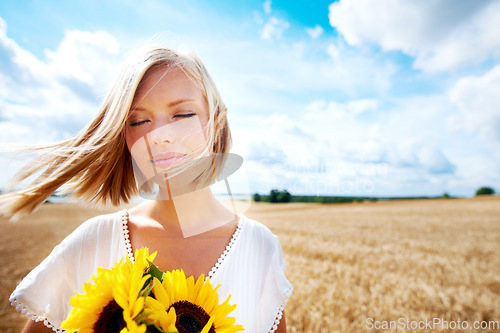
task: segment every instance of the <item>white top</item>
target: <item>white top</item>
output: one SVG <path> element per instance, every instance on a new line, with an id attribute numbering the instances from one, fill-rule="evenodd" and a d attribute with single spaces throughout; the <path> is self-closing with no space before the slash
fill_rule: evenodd
<path id="1" fill-rule="evenodd" d="M 66 318 L 72 308 L 68 300 L 76 293 L 83 293 L 82 287 L 97 271 L 97 267 L 110 268 L 127 254 L 133 260 L 127 225 L 128 217 L 126 210 L 115 213 L 98 216 L 83 223 L 57 246 L 53 250 L 49 256 L 25 277 L 10 296 L 9 302 L 29 318 L 38 321 L 44 321 L 45 325 L 57 332 L 65 332 L 60 328 L 60 323 Z M 284 275 L 286 265 L 278 238 L 265 226 L 240 214 L 240 222 L 230 242 L 209 274 L 210 280 L 213 286 L 221 285 L 217 291 L 221 300 L 225 300 L 231 293 L 230 304 L 237 304 L 236 309 L 228 315 L 236 318 L 236 324 L 240 324 L 245 328 L 245 332 L 258 333 L 274 332 L 281 318 L 284 305 L 294 289 Z"/>

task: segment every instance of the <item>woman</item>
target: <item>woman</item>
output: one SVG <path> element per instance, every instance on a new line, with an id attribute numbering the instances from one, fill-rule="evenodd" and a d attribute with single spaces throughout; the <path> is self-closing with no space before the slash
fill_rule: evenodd
<path id="1" fill-rule="evenodd" d="M 39 170 L 44 172 L 25 190 L 4 195 L 1 200 L 4 213 L 15 216 L 33 211 L 52 193 L 61 186 L 76 197 L 115 205 L 128 202 L 133 195 L 140 193 L 151 199 L 131 209 L 112 214 L 99 216 L 84 223 L 55 248 L 50 255 L 23 280 L 12 294 L 10 301 L 30 317 L 24 332 L 37 332 L 57 330 L 70 311 L 69 298 L 76 292 L 81 293 L 81 287 L 99 267 L 110 268 L 126 254 L 133 260 L 133 250 L 145 247 L 158 252 L 155 262 L 161 270 L 183 269 L 187 276 L 193 275 L 196 280 L 202 273 L 215 285 L 221 284 L 218 299 L 225 299 L 231 293 L 231 302 L 237 305 L 231 316 L 249 332 L 286 332 L 286 326 L 283 308 L 293 289 L 283 273 L 285 265 L 279 240 L 263 225 L 231 211 L 215 199 L 208 186 L 227 172 L 231 137 L 226 116 L 227 111 L 213 82 L 202 63 L 196 56 L 162 48 L 153 48 L 139 52 L 128 60 L 104 101 L 96 118 L 74 138 L 44 148 L 48 150 L 21 171 L 19 179 L 23 180 Z"/>

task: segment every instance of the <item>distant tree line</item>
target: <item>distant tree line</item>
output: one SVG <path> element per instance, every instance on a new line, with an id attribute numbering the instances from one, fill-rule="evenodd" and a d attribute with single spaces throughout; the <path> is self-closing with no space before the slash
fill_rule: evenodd
<path id="1" fill-rule="evenodd" d="M 262 195 L 258 193 L 254 193 L 252 197 L 253 201 L 258 202 L 283 203 L 293 202 L 316 203 L 339 203 L 356 202 L 401 199 L 423 199 L 438 198 L 436 197 L 425 196 L 411 197 L 373 197 L 351 196 L 331 196 L 297 195 L 293 195 L 286 190 L 272 189 L 268 195 Z M 476 196 L 483 195 L 494 195 L 495 191 L 490 187 L 482 187 L 476 191 Z M 447 193 L 442 194 L 444 195 L 437 197 L 446 198 L 454 198 Z"/>
<path id="2" fill-rule="evenodd" d="M 286 190 L 282 190 L 272 189 L 268 195 L 262 195 L 258 193 L 252 194 L 253 201 L 258 202 L 282 203 L 293 202 L 318 203 L 338 203 L 358 201 L 360 202 L 366 200 L 374 201 L 380 199 L 375 197 L 356 197 L 338 196 L 334 196 L 292 195 Z"/>
<path id="3" fill-rule="evenodd" d="M 483 195 L 494 195 L 495 193 L 494 189 L 490 187 L 480 187 L 476 192 L 476 196 Z"/>
<path id="4" fill-rule="evenodd" d="M 253 200 L 257 202 L 261 201 L 264 202 L 279 203 L 283 203 L 290 202 L 292 198 L 292 196 L 286 189 L 281 191 L 276 189 L 272 189 L 269 194 L 270 195 L 261 195 L 257 193 L 256 192 L 253 196 Z"/>

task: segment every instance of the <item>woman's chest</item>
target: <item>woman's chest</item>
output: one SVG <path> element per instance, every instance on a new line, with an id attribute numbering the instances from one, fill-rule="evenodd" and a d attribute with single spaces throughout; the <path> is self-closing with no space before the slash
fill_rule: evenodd
<path id="1" fill-rule="evenodd" d="M 202 273 L 206 277 L 213 267 L 223 252 L 227 243 L 223 240 L 197 240 L 199 241 L 183 242 L 175 241 L 171 242 L 159 243 L 151 246 L 153 251 L 158 251 L 157 258 L 155 262 L 160 269 L 164 271 L 169 271 L 175 269 L 183 269 L 187 277 L 193 275 L 197 279 Z"/>
<path id="2" fill-rule="evenodd" d="M 176 269 L 182 269 L 187 276 L 194 276 L 195 280 L 202 274 L 206 277 L 220 259 L 230 250 L 229 246 L 231 239 L 231 234 L 210 237 L 184 238 L 173 237 L 160 233 L 142 233 L 132 228 L 130 235 L 130 240 L 133 251 L 137 249 L 147 247 L 150 253 L 157 252 L 154 262 L 162 271 L 170 271 Z"/>

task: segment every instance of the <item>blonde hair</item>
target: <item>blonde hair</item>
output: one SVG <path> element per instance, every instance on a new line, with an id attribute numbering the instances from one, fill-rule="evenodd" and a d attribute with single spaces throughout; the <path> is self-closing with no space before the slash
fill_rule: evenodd
<path id="1" fill-rule="evenodd" d="M 125 140 L 126 122 L 136 90 L 147 72 L 159 66 L 175 67 L 181 69 L 201 90 L 208 103 L 209 114 L 207 142 L 213 153 L 222 154 L 228 153 L 231 145 L 231 137 L 227 119 L 227 110 L 213 81 L 200 59 L 193 54 L 160 47 L 150 47 L 146 49 L 139 49 L 125 61 L 109 92 L 104 99 L 95 118 L 73 138 L 50 145 L 33 147 L 27 150 L 47 150 L 29 163 L 15 176 L 14 185 L 38 172 L 42 172 L 27 188 L 5 194 L 0 197 L 0 213 L 14 217 L 33 212 L 38 207 L 52 194 L 64 185 L 63 193 L 70 193 L 73 197 L 92 203 L 119 205 L 128 202 L 138 191 L 132 164 L 132 159 Z"/>

